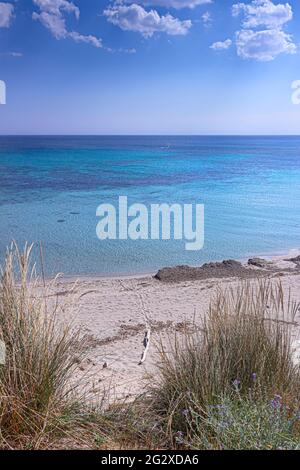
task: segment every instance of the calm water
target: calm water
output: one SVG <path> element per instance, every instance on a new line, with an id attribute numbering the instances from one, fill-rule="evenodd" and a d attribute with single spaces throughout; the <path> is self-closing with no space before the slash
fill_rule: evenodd
<path id="1" fill-rule="evenodd" d="M 256 254 L 274 254 L 300 247 L 300 138 L 296 137 L 67 137 L 0 137 L 0 262 L 8 242 L 14 238 L 20 245 L 26 241 L 43 242 L 48 275 L 57 271 L 69 274 L 123 274 L 151 272 L 165 265 L 187 264 L 198 265 L 207 261 L 228 258 L 243 258 Z M 142 202 L 147 204 L 164 202 L 173 203 L 205 203 L 205 248 L 198 252 L 186 252 L 182 241 L 118 241 L 100 242 L 96 236 L 96 208 L 100 203 L 117 201 L 119 195 L 128 195 L 129 203 Z"/>

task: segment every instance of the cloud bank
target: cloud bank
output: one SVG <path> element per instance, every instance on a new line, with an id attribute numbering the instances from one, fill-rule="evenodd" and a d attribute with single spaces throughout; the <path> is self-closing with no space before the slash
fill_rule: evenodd
<path id="1" fill-rule="evenodd" d="M 276 5 L 269 0 L 254 0 L 251 4 L 239 3 L 233 5 L 232 10 L 233 17 L 236 17 L 243 13 L 244 19 L 241 26 L 246 29 L 251 28 L 255 28 L 261 26 L 271 29 L 281 28 L 286 23 L 292 19 L 293 15 L 292 8 L 288 3 L 284 4 L 278 4 Z"/>
<path id="2" fill-rule="evenodd" d="M 157 32 L 162 32 L 171 35 L 186 35 L 193 24 L 190 20 L 181 20 L 169 14 L 162 16 L 155 10 L 146 11 L 143 7 L 135 3 L 127 6 L 123 5 L 115 5 L 108 8 L 102 12 L 109 22 L 119 27 L 123 30 L 137 32 L 141 34 L 145 37 L 150 37 Z"/>
<path id="3" fill-rule="evenodd" d="M 53 35 L 57 40 L 69 38 L 78 43 L 86 43 L 98 48 L 102 48 L 102 40 L 92 35 L 83 35 L 75 31 L 68 31 L 66 25 L 65 14 L 74 14 L 76 19 L 78 20 L 80 16 L 80 10 L 73 2 L 66 0 L 33 0 L 33 3 L 39 8 L 40 12 L 34 12 L 32 16 L 34 20 L 40 21 L 44 27 L 46 27 Z"/>
<path id="4" fill-rule="evenodd" d="M 273 30 L 270 29 L 261 31 L 246 30 L 242 30 L 237 33 L 236 39 L 237 53 L 241 58 L 248 59 L 254 59 L 260 61 L 272 61 L 280 54 L 292 54 L 296 52 L 297 48 L 293 42 L 292 37 L 281 30 Z"/>
<path id="5" fill-rule="evenodd" d="M 297 52 L 297 47 L 294 43 L 291 35 L 286 33 L 283 28 L 293 17 L 292 7 L 288 3 L 282 4 L 275 4 L 270 0 L 253 0 L 249 3 L 238 2 L 232 6 L 232 13 L 233 17 L 242 17 L 240 30 L 236 32 L 235 39 L 237 55 L 244 59 L 251 59 L 259 61 L 271 61 L 281 54 L 293 54 Z M 211 48 L 216 50 L 227 49 L 226 41 L 213 43 Z"/>
<path id="6" fill-rule="evenodd" d="M 270 0 L 253 0 L 250 4 L 240 3 L 232 5 L 232 13 L 234 17 L 243 15 L 242 25 L 242 29 L 236 33 L 236 43 L 238 56 L 245 59 L 254 59 L 260 61 L 271 61 L 281 54 L 292 54 L 296 52 L 297 48 L 293 41 L 292 36 L 284 32 L 283 28 L 285 24 L 292 20 L 293 16 L 292 8 L 288 3 L 284 4 L 275 4 Z"/>

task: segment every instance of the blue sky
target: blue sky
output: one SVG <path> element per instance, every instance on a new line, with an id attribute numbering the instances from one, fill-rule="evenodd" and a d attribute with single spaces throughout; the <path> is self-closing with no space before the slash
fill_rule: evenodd
<path id="1" fill-rule="evenodd" d="M 266 0 L 239 1 L 229 0 L 72 0 L 0 0 L 0 79 L 7 83 L 7 104 L 0 107 L 0 134 L 300 134 L 300 106 L 293 105 L 291 99 L 291 83 L 300 79 L 300 5 L 298 0 L 286 2 Z"/>

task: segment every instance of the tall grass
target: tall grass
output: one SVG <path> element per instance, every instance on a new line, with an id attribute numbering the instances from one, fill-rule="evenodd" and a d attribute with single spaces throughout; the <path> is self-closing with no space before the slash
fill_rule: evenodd
<path id="1" fill-rule="evenodd" d="M 253 376 L 260 382 L 260 399 L 265 400 L 277 393 L 285 396 L 288 401 L 298 401 L 300 380 L 299 367 L 293 364 L 291 346 L 291 333 L 299 306 L 284 297 L 281 284 L 265 280 L 254 283 L 243 283 L 235 290 L 218 291 L 210 306 L 208 314 L 201 322 L 200 329 L 194 334 L 186 333 L 183 340 L 177 338 L 174 345 L 170 344 L 167 351 L 165 346 L 160 346 L 160 363 L 155 385 L 152 390 L 156 410 L 160 416 L 163 416 L 170 434 L 174 436 L 178 430 L 189 428 L 186 432 L 193 433 L 189 422 L 187 426 L 187 415 L 198 414 L 209 406 L 219 403 L 220 396 L 231 395 L 233 387 L 238 387 L 239 395 L 247 397 L 253 384 Z"/>
<path id="2" fill-rule="evenodd" d="M 44 297 L 45 292 L 37 286 L 41 281 L 36 274 L 34 267 L 30 267 L 31 247 L 26 246 L 22 254 L 14 244 L 7 252 L 5 264 L 1 271 L 0 290 L 0 338 L 6 346 L 6 361 L 4 365 L 0 365 L 0 447 L 8 447 L 23 442 L 27 442 L 34 447 L 38 447 L 40 441 L 57 427 L 57 420 L 67 403 L 67 396 L 70 391 L 69 380 L 76 364 L 74 352 L 75 348 L 78 358 L 78 334 L 73 331 L 70 326 L 63 326 L 58 320 L 56 306 L 50 312 Z"/>

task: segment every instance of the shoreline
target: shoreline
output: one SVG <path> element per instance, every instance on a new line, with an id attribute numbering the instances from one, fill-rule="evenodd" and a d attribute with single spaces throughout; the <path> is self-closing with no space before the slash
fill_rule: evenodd
<path id="1" fill-rule="evenodd" d="M 78 275 L 72 274 L 57 273 L 61 282 L 63 280 L 67 282 L 85 281 L 94 280 L 127 280 L 134 279 L 155 278 L 158 272 L 167 269 L 173 270 L 183 265 L 175 265 L 171 266 L 167 266 L 151 271 L 139 273 L 121 274 L 81 274 Z M 250 257 L 237 258 L 232 258 L 232 260 L 242 264 L 242 266 L 247 266 L 249 259 L 259 258 L 270 262 L 279 263 L 286 262 L 286 260 L 295 257 L 300 256 L 300 248 L 293 248 L 287 251 L 264 253 L 258 253 Z M 220 260 L 215 260 L 204 263 L 201 265 L 185 265 L 192 269 L 200 269 L 204 266 L 210 264 L 219 264 L 229 260 L 222 259 Z M 53 277 L 47 275 L 44 280 L 48 281 L 53 280 Z M 291 269 L 294 265 L 290 265 Z"/>

